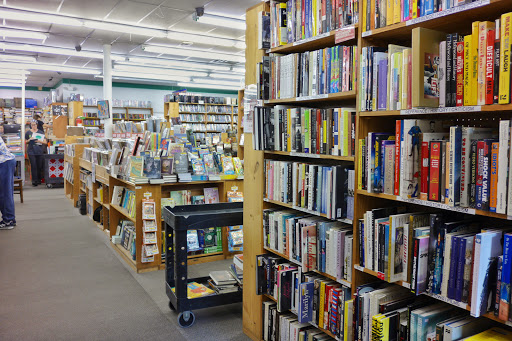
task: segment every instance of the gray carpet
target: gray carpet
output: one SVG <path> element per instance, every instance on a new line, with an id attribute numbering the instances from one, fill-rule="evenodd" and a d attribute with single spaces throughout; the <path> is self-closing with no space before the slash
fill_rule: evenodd
<path id="1" fill-rule="evenodd" d="M 175 313 L 170 311 L 164 288 L 164 271 L 137 274 L 130 270 L 111 248 L 106 237 L 87 216 L 81 216 L 65 197 L 62 189 L 26 188 L 24 204 L 19 203 L 19 196 L 16 196 L 16 213 L 18 225 L 14 230 L 0 232 L 0 340 L 139 340 L 143 339 L 162 340 L 249 340 L 242 332 L 242 304 L 236 304 L 195 311 L 196 324 L 187 330 L 178 327 Z M 190 266 L 190 276 L 204 275 L 213 269 L 226 269 L 230 261 Z"/>

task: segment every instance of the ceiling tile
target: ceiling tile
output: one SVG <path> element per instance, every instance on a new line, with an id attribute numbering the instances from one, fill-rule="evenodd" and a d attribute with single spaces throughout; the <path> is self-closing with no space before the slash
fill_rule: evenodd
<path id="1" fill-rule="evenodd" d="M 166 0 L 163 6 L 169 7 L 171 8 L 184 10 L 188 11 L 192 14 L 194 12 L 196 7 L 201 7 L 211 1 L 207 0 L 189 0 L 185 1 L 181 0 Z"/>
<path id="2" fill-rule="evenodd" d="M 107 20 L 125 23 L 135 23 L 152 11 L 156 7 L 153 5 L 133 2 L 128 0 L 124 0 L 118 5 L 114 9 L 105 20 Z"/>
<path id="3" fill-rule="evenodd" d="M 57 10 L 61 0 L 7 0 L 6 5 L 22 9 L 31 10 L 38 10 L 44 11 L 53 12 Z"/>
<path id="4" fill-rule="evenodd" d="M 141 21 L 140 24 L 165 29 L 185 18 L 191 14 L 189 12 L 162 6 L 154 11 Z"/>
<path id="5" fill-rule="evenodd" d="M 116 4 L 119 0 L 85 0 L 87 1 L 79 0 L 66 0 L 63 4 L 60 13 L 65 14 L 91 19 L 95 19 L 102 20 L 112 9 Z"/>

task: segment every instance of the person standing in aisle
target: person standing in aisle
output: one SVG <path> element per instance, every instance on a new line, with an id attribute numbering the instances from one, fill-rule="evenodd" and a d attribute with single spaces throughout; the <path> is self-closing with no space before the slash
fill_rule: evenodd
<path id="1" fill-rule="evenodd" d="M 34 119 L 31 123 L 31 130 L 27 131 L 25 135 L 25 139 L 27 142 L 27 152 L 30 162 L 31 171 L 32 179 L 32 185 L 37 186 L 41 183 L 43 167 L 43 158 L 44 144 L 46 144 L 46 139 L 44 139 L 44 132 L 38 128 L 38 123 Z M 34 135 L 42 135 L 42 138 L 38 138 Z"/>
<path id="2" fill-rule="evenodd" d="M 44 127 L 45 125 L 43 121 L 42 121 L 40 116 L 37 114 L 33 117 L 36 122 L 37 122 L 37 126 L 38 130 L 44 131 Z"/>
<path id="3" fill-rule="evenodd" d="M 16 162 L 15 157 L 6 146 L 2 138 L 0 136 L 0 211 L 2 215 L 2 221 L 0 221 L 0 229 L 6 230 L 13 229 L 16 225 L 15 217 L 14 194 L 14 174 L 16 166 Z"/>

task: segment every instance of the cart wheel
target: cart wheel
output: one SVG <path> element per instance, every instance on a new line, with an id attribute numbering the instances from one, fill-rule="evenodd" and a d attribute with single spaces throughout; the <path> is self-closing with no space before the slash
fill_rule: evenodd
<path id="1" fill-rule="evenodd" d="M 175 311 L 176 310 L 173 305 L 171 301 L 169 301 L 169 308 L 173 311 Z"/>
<path id="2" fill-rule="evenodd" d="M 49 183 L 45 186 L 48 186 L 46 187 L 50 189 L 54 186 L 53 185 Z"/>
<path id="3" fill-rule="evenodd" d="M 193 325 L 195 321 L 195 315 L 190 311 L 186 311 L 178 314 L 178 322 L 181 328 L 187 328 Z"/>

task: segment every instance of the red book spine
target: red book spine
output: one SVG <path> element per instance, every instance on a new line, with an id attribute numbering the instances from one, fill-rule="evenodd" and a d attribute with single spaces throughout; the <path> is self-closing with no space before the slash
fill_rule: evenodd
<path id="1" fill-rule="evenodd" d="M 327 2 L 326 0 L 322 0 L 321 3 L 321 24 L 322 22 L 321 28 L 319 33 L 323 33 L 326 32 L 327 24 L 326 20 L 330 19 L 326 17 L 327 9 Z"/>
<path id="2" fill-rule="evenodd" d="M 464 89 L 464 42 L 457 42 L 456 50 L 457 52 L 457 58 L 456 81 L 456 106 L 463 106 L 464 98 L 463 99 Z"/>
<path id="3" fill-rule="evenodd" d="M 401 147 L 400 149 L 401 137 L 401 126 L 402 120 L 396 120 L 396 132 L 395 137 L 396 135 L 395 144 L 395 161 L 394 180 L 395 184 L 394 185 L 394 195 L 399 195 L 400 193 L 400 163 L 401 157 L 400 153 Z"/>
<path id="4" fill-rule="evenodd" d="M 429 142 L 424 141 L 422 142 L 421 151 L 421 177 L 420 194 L 419 198 L 422 200 L 427 200 L 428 196 L 428 187 L 429 165 Z"/>
<path id="5" fill-rule="evenodd" d="M 441 146 L 442 142 L 436 141 L 431 141 L 430 144 L 430 163 L 429 176 L 430 174 L 429 182 L 429 186 L 428 199 L 431 201 L 440 202 L 440 183 L 441 159 Z"/>
<path id="6" fill-rule="evenodd" d="M 495 30 L 490 30 L 487 32 L 486 53 L 486 62 L 485 66 L 486 70 L 485 83 L 486 87 L 485 94 L 485 104 L 493 104 L 494 99 L 494 95 L 493 91 L 494 87 L 494 50 L 495 34 Z"/>

